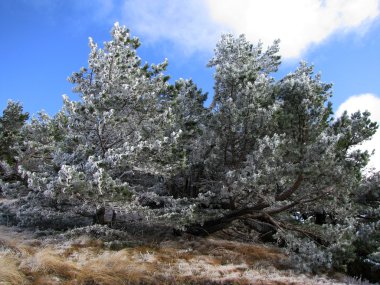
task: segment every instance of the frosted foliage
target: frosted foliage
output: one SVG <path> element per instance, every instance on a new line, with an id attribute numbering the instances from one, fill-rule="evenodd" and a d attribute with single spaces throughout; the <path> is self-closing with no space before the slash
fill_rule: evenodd
<path id="1" fill-rule="evenodd" d="M 137 53 L 140 41 L 130 35 L 129 30 L 116 23 L 111 32 L 111 39 L 100 48 L 91 38 L 88 67 L 83 67 L 69 78 L 80 98 L 77 102 L 64 96 L 62 110 L 52 117 L 42 112 L 26 123 L 27 114 L 23 114 L 21 106 L 11 102 L 0 121 L 0 140 L 6 147 L 0 151 L 0 186 L 3 194 L 22 197 L 20 207 L 14 219 L 23 225 L 37 225 L 43 215 L 47 224 L 60 225 L 54 219 L 61 221 L 68 227 L 74 224 L 63 217 L 66 210 L 76 225 L 87 225 L 91 223 L 107 223 L 100 210 L 111 214 L 108 222 L 122 225 L 136 223 L 152 226 L 168 227 L 198 235 L 206 235 L 222 229 L 233 228 L 237 222 L 258 232 L 261 238 L 278 238 L 294 256 L 297 263 L 305 265 L 303 270 L 317 270 L 323 268 L 344 268 L 354 252 L 353 245 L 360 236 L 357 232 L 369 232 L 375 236 L 377 232 L 376 227 L 370 223 L 364 226 L 362 220 L 369 217 L 378 217 L 378 204 L 368 206 L 364 201 L 377 199 L 376 173 L 370 178 L 364 178 L 361 173 L 371 154 L 358 150 L 355 146 L 371 138 L 378 126 L 370 120 L 370 114 L 357 112 L 349 116 L 345 112 L 334 121 L 331 102 L 331 84 L 324 83 L 308 64 L 302 62 L 296 70 L 277 81 L 272 76 L 280 64 L 278 41 L 265 50 L 261 44 L 253 45 L 242 36 L 223 35 L 208 66 L 215 68 L 215 93 L 210 108 L 203 107 L 207 96 L 190 80 L 180 79 L 171 84 L 165 72 L 168 61 L 155 65 L 143 64 Z"/>
<path id="2" fill-rule="evenodd" d="M 314 243 L 307 239 L 301 239 L 291 234 L 288 233 L 280 237 L 287 241 L 287 250 L 290 255 L 291 259 L 293 263 L 298 265 L 299 269 L 303 271 L 309 272 L 314 270 L 316 272 L 323 268 L 331 268 L 332 264 L 332 257 L 331 253 L 320 248 Z"/>
<path id="3" fill-rule="evenodd" d="M 114 198 L 119 194 L 129 196 L 128 183 L 122 180 L 126 171 L 140 171 L 164 176 L 172 168 L 164 163 L 169 145 L 174 144 L 182 131 L 171 127 L 173 115 L 169 103 L 167 77 L 163 75 L 167 62 L 156 65 L 141 65 L 141 60 L 137 55 L 136 50 L 140 44 L 138 38 L 132 38 L 126 28 L 120 26 L 116 23 L 111 32 L 112 40 L 105 43 L 103 49 L 99 48 L 90 37 L 90 44 L 89 66 L 72 75 L 69 80 L 76 85 L 74 90 L 80 94 L 82 100 L 75 102 L 64 96 L 64 103 L 63 114 L 66 119 L 65 126 L 68 132 L 60 144 L 57 160 L 61 166 L 57 174 L 58 189 L 64 193 L 97 197 L 101 196 Z"/>

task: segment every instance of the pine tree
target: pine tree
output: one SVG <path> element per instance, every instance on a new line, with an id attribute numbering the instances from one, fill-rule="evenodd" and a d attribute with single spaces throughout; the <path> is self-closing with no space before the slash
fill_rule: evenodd
<path id="1" fill-rule="evenodd" d="M 355 147 L 372 137 L 378 127 L 367 112 L 333 118 L 332 105 L 330 101 L 332 85 L 323 82 L 319 74 L 315 74 L 312 66 L 302 62 L 296 70 L 277 81 L 272 76 L 280 64 L 278 41 L 264 50 L 262 44 L 252 45 L 242 36 L 224 35 L 217 46 L 208 66 L 215 68 L 214 98 L 209 108 L 203 107 L 207 96 L 190 80 L 178 80 L 171 85 L 166 72 L 167 61 L 157 65 L 144 64 L 136 52 L 141 42 L 116 23 L 111 32 L 112 39 L 99 48 L 91 38 L 88 65 L 69 77 L 81 100 L 73 102 L 65 95 L 63 109 L 52 118 L 43 112 L 26 124 L 28 117 L 19 104 L 10 102 L 0 120 L 0 172 L 3 191 L 21 183 L 37 196 L 26 213 L 35 214 L 42 209 L 41 193 L 63 214 L 62 206 L 70 199 L 77 208 L 69 213 L 73 217 L 82 211 L 94 214 L 99 207 L 118 205 L 118 209 L 145 218 L 143 222 L 156 225 L 160 223 L 198 235 L 205 235 L 229 227 L 237 221 L 285 245 L 290 252 L 299 252 L 292 258 L 307 269 L 329 267 L 344 268 L 353 257 L 356 230 L 362 231 L 363 199 L 376 198 L 377 181 L 363 178 L 362 171 L 368 161 L 370 154 Z M 25 218 L 23 224 L 32 223 L 31 219 Z M 371 204 L 373 214 L 379 210 Z"/>
<path id="2" fill-rule="evenodd" d="M 0 146 L 1 144 L 0 153 L 0 189 L 3 194 L 17 195 L 17 188 L 21 188 L 25 183 L 18 173 L 18 168 L 19 164 L 17 158 L 19 153 L 19 149 L 24 139 L 22 130 L 29 117 L 29 114 L 23 112 L 23 108 L 21 104 L 13 101 L 9 101 L 3 112 L 3 114 L 0 118 Z"/>

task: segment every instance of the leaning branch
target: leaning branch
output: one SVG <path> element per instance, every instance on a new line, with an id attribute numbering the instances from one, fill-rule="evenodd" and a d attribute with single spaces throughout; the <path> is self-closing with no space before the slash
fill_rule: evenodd
<path id="1" fill-rule="evenodd" d="M 227 227 L 235 220 L 246 215 L 251 214 L 257 214 L 257 217 L 262 216 L 261 211 L 269 206 L 267 203 L 262 203 L 252 207 L 248 207 L 230 212 L 222 217 L 206 221 L 202 224 L 197 223 L 188 226 L 185 232 L 195 235 L 202 236 L 206 236 L 210 234 L 223 229 Z"/>
<path id="2" fill-rule="evenodd" d="M 283 192 L 276 196 L 276 201 L 283 201 L 288 199 L 293 193 L 297 191 L 297 190 L 301 184 L 303 180 L 303 175 L 301 174 L 299 174 L 296 181 L 295 182 L 289 189 Z"/>
<path id="3" fill-rule="evenodd" d="M 333 188 L 334 187 L 328 187 L 320 191 L 322 193 L 314 197 L 307 199 L 305 199 L 305 197 L 299 199 L 289 204 L 285 205 L 281 207 L 269 209 L 265 211 L 266 214 L 273 215 L 278 214 L 285 211 L 289 210 L 300 204 L 304 204 L 312 202 L 314 202 L 330 195 Z"/>

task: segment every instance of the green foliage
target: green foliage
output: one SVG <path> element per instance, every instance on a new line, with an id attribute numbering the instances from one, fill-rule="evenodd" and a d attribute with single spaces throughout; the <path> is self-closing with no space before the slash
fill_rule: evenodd
<path id="1" fill-rule="evenodd" d="M 0 118 L 0 143 L 1 147 L 0 152 L 0 159 L 6 162 L 11 165 L 13 165 L 17 162 L 15 160 L 16 152 L 13 148 L 18 144 L 22 142 L 23 138 L 21 133 L 21 129 L 29 118 L 29 113 L 23 113 L 23 108 L 20 103 L 9 101 L 7 105 L 3 112 L 3 114 Z"/>
<path id="2" fill-rule="evenodd" d="M 20 176 L 18 172 L 18 157 L 25 137 L 22 131 L 25 124 L 29 117 L 29 114 L 23 112 L 23 108 L 21 104 L 13 101 L 9 101 L 3 112 L 3 114 L 0 118 L 0 191 L 2 194 L 14 196 L 17 192 L 20 193 L 25 187 L 25 181 Z"/>

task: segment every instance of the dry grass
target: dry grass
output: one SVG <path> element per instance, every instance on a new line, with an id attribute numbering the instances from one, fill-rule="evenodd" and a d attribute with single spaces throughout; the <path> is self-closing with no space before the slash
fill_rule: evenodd
<path id="1" fill-rule="evenodd" d="M 231 263 L 236 264 L 245 263 L 250 266 L 251 266 L 259 262 L 266 261 L 276 266 L 279 266 L 279 261 L 283 261 L 287 258 L 277 249 L 268 247 L 242 243 L 229 241 L 219 240 L 209 240 L 196 250 L 205 255 L 211 255 L 219 258 L 222 262 L 227 263 Z"/>
<path id="2" fill-rule="evenodd" d="M 20 269 L 24 271 L 27 275 L 32 276 L 41 276 L 52 275 L 66 279 L 75 278 L 76 274 L 77 276 L 78 269 L 77 265 L 73 261 L 67 260 L 62 256 L 52 249 L 48 248 L 44 248 L 36 253 L 25 260 L 21 262 Z"/>
<path id="3" fill-rule="evenodd" d="M 27 280 L 24 274 L 19 270 L 18 262 L 19 261 L 14 258 L 7 256 L 0 256 L 0 284 L 3 285 L 17 285 L 26 284 Z"/>
<path id="4" fill-rule="evenodd" d="M 155 269 L 154 265 L 147 262 L 144 263 L 136 262 L 130 252 L 126 250 L 122 250 L 117 252 L 106 252 L 94 259 L 91 259 L 82 266 L 80 274 L 77 278 L 77 282 L 80 284 L 99 284 L 103 285 L 124 284 L 138 284 L 138 282 L 146 282 L 150 281 L 151 276 Z"/>
<path id="5" fill-rule="evenodd" d="M 204 239 L 184 238 L 180 240 L 163 242 L 159 244 L 129 248 L 116 251 L 106 250 L 102 242 L 84 237 L 58 244 L 35 240 L 29 235 L 23 236 L 19 233 L 15 233 L 15 238 L 11 239 L 12 231 L 0 227 L 0 244 L 0 285 L 89 285 L 180 284 L 232 284 L 245 285 L 250 284 L 275 285 L 306 284 L 335 284 L 326 278 L 317 279 L 306 276 L 296 276 L 290 271 L 277 270 L 285 263 L 280 261 L 287 259 L 279 250 L 262 246 L 215 239 Z"/>

